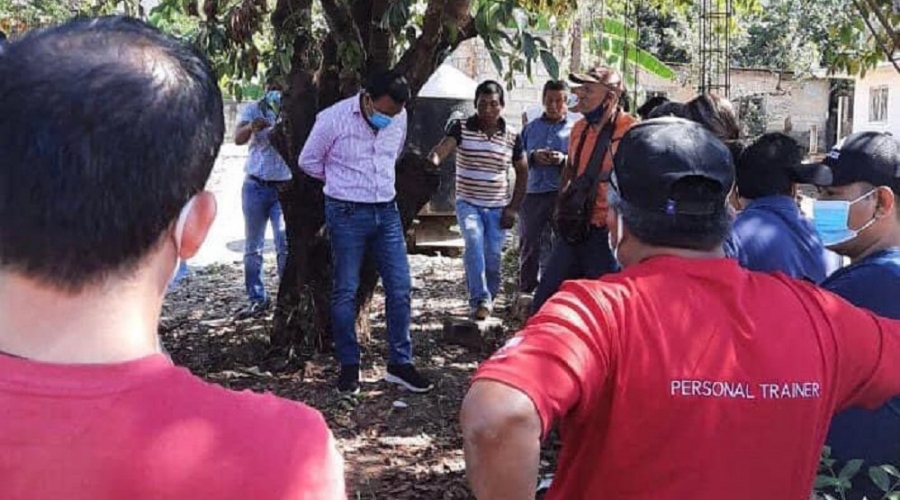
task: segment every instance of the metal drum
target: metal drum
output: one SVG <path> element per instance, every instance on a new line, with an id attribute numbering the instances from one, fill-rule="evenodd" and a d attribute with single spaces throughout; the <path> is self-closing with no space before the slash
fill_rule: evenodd
<path id="1" fill-rule="evenodd" d="M 447 125 L 452 119 L 470 117 L 474 112 L 474 94 L 478 83 L 446 62 L 436 70 L 420 91 L 417 97 L 415 106 L 409 117 L 408 126 L 407 146 L 412 150 L 426 154 L 443 139 Z M 414 229 L 416 249 L 458 249 L 463 247 L 463 241 L 458 231 L 453 229 L 456 223 L 455 208 L 455 154 L 450 154 L 440 166 L 440 185 L 431 199 L 419 213 Z"/>

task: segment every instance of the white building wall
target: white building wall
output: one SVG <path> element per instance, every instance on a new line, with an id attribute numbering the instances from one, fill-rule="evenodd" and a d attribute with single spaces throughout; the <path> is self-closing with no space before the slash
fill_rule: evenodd
<path id="1" fill-rule="evenodd" d="M 890 64 L 886 64 L 869 71 L 864 78 L 857 77 L 855 81 L 855 88 L 853 114 L 853 132 L 870 131 L 889 132 L 896 136 L 900 137 L 900 75 Z M 888 105 L 886 121 L 881 122 L 870 121 L 870 108 L 871 90 L 883 86 L 888 86 Z"/>

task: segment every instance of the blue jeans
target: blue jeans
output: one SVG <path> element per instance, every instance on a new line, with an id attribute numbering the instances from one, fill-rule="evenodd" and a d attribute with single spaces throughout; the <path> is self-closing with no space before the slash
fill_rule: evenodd
<path id="1" fill-rule="evenodd" d="M 606 227 L 591 226 L 588 237 L 584 242 L 574 245 L 567 242 L 561 237 L 554 240 L 553 249 L 545 271 L 536 289 L 531 311 L 536 312 L 551 296 L 557 292 L 564 281 L 578 279 L 596 279 L 605 274 L 617 271 L 619 266 L 610 249 L 608 239 L 608 231 Z"/>
<path id="2" fill-rule="evenodd" d="M 465 242 L 464 264 L 468 290 L 469 305 L 473 309 L 483 302 L 490 304 L 499 294 L 501 282 L 501 268 L 502 250 L 507 232 L 499 226 L 503 208 L 490 208 L 477 206 L 462 200 L 457 200 L 456 211 L 459 226 Z"/>
<path id="3" fill-rule="evenodd" d="M 243 184 L 242 191 L 242 204 L 245 226 L 245 233 L 244 270 L 246 291 L 251 302 L 264 302 L 267 297 L 263 279 L 263 253 L 267 223 L 271 221 L 277 255 L 277 264 L 279 277 L 283 271 L 287 255 L 287 245 L 283 215 L 278 199 L 278 191 L 276 187 L 261 183 L 247 176 Z"/>
<path id="4" fill-rule="evenodd" d="M 386 317 L 390 364 L 411 364 L 412 344 L 409 333 L 411 310 L 411 281 L 404 234 L 396 202 L 378 203 L 355 203 L 326 198 L 325 205 L 326 226 L 330 237 L 333 263 L 333 285 L 331 311 L 332 329 L 338 360 L 343 365 L 357 365 L 360 361 L 360 350 L 355 330 L 356 318 L 356 298 L 360 282 L 360 273 L 367 250 L 371 251 L 385 290 Z"/>
<path id="5" fill-rule="evenodd" d="M 179 265 L 174 275 L 167 288 L 167 292 L 171 292 L 178 288 L 181 281 L 188 275 L 190 271 L 187 264 L 185 260 L 180 260 Z"/>

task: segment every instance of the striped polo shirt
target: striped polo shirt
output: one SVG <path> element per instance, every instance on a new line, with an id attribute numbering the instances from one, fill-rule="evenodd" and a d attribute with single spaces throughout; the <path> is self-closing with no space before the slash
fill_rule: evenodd
<path id="1" fill-rule="evenodd" d="M 477 114 L 464 120 L 460 119 L 451 123 L 447 130 L 447 135 L 454 138 L 457 144 L 456 155 L 456 198 L 477 206 L 493 208 L 506 206 L 509 199 L 509 179 L 508 172 L 512 163 L 523 158 L 523 147 L 520 135 L 501 118 L 498 131 L 489 137 L 479 127 Z"/>

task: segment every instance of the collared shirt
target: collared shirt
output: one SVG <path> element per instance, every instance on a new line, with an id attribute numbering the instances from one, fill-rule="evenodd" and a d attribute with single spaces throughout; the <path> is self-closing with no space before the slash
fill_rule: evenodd
<path id="1" fill-rule="evenodd" d="M 493 208 L 506 206 L 510 195 L 508 172 L 512 163 L 523 158 L 523 150 L 521 136 L 501 118 L 498 130 L 490 137 L 480 128 L 476 114 L 465 120 L 457 120 L 450 125 L 446 134 L 457 141 L 456 160 L 456 198 L 477 206 Z"/>
<path id="2" fill-rule="evenodd" d="M 832 456 L 841 460 L 865 459 L 864 471 L 867 467 L 888 464 L 897 464 L 900 459 L 900 397 L 896 397 L 877 410 L 850 409 L 838 414 L 833 418 L 826 444 L 832 447 Z M 900 319 L 900 248 L 890 248 L 874 254 L 837 271 L 822 283 L 822 287 L 835 293 L 857 306 L 865 308 L 883 317 Z M 866 495 L 870 498 L 880 498 L 884 494 L 863 474 L 852 481 L 853 488 L 846 498 L 856 500 Z"/>
<path id="3" fill-rule="evenodd" d="M 395 197 L 395 164 L 404 147 L 407 129 L 407 114 L 404 108 L 387 127 L 376 132 L 370 125 L 360 106 L 361 95 L 357 94 L 341 101 L 320 112 L 298 160 L 299 167 L 310 176 L 325 181 L 324 194 L 329 197 L 344 201 L 363 203 L 378 203 L 392 201 Z"/>
<path id="4" fill-rule="evenodd" d="M 281 156 L 269 141 L 269 135 L 272 130 L 272 126 L 252 134 L 249 146 L 249 155 L 245 165 L 245 172 L 260 179 L 270 181 L 283 181 L 290 180 L 292 176 L 291 171 Z M 239 120 L 239 126 L 251 123 L 257 119 L 264 119 L 274 126 L 278 115 L 262 101 L 256 101 L 248 104 L 242 108 Z"/>
<path id="5" fill-rule="evenodd" d="M 793 199 L 787 196 L 767 196 L 751 200 L 747 207 L 736 216 L 731 233 L 725 244 L 726 255 L 737 259 L 743 267 L 754 271 L 771 272 L 779 271 L 793 277 L 802 278 L 818 283 L 825 279 L 828 259 L 826 251 L 812 223 L 806 219 Z"/>
<path id="6" fill-rule="evenodd" d="M 542 149 L 557 151 L 567 154 L 570 134 L 575 122 L 567 116 L 558 121 L 551 121 L 544 116 L 528 123 L 523 130 L 522 135 L 523 147 L 527 155 L 529 170 L 528 174 L 527 193 L 532 194 L 552 192 L 558 191 L 562 165 L 554 165 L 538 163 L 534 158 L 533 152 Z"/>

